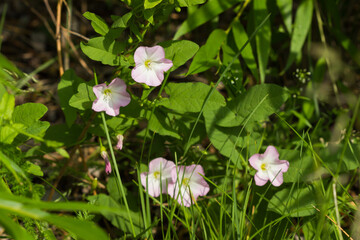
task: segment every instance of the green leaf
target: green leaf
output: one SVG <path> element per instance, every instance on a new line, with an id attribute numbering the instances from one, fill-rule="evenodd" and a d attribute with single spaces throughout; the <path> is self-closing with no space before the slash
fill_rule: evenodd
<path id="1" fill-rule="evenodd" d="M 300 4 L 296 13 L 293 32 L 291 39 L 290 46 L 290 54 L 287 61 L 286 65 L 283 71 L 281 72 L 283 73 L 289 68 L 296 58 L 299 55 L 311 26 L 313 10 L 313 0 L 303 0 Z"/>
<path id="2" fill-rule="evenodd" d="M 221 154 L 229 158 L 237 167 L 237 168 L 242 169 L 242 164 L 244 160 L 240 153 L 244 150 L 248 148 L 250 154 L 254 154 L 259 147 L 261 137 L 259 133 L 254 132 L 250 135 L 246 137 L 246 132 L 243 127 L 222 127 L 217 125 L 218 119 L 222 117 L 223 112 L 221 111 L 222 107 L 217 108 L 219 109 L 209 109 L 205 108 L 203 114 L 205 121 L 205 125 L 207 134 L 211 142 L 216 149 L 218 149 Z"/>
<path id="3" fill-rule="evenodd" d="M 214 66 L 218 65 L 218 61 L 212 58 L 216 57 L 219 52 L 221 46 L 225 40 L 227 35 L 226 34 L 224 30 L 219 29 L 215 29 L 210 35 L 207 40 L 206 44 L 202 46 L 196 54 L 190 66 L 187 74 L 185 75 L 193 74 L 205 71 L 211 67 Z"/>
<path id="4" fill-rule="evenodd" d="M 265 83 L 265 73 L 268 62 L 270 52 L 271 34 L 271 25 L 270 21 L 266 21 L 263 25 L 258 31 L 255 37 L 257 52 L 260 76 L 261 83 Z M 253 14 L 255 26 L 259 26 L 268 15 L 267 6 L 267 1 L 264 0 L 260 1 L 253 1 Z"/>
<path id="5" fill-rule="evenodd" d="M 6 92 L 4 92 L 3 96 L 0 100 L 0 125 L 3 120 L 9 120 L 12 118 L 12 114 L 14 110 L 15 103 L 15 99 L 14 95 L 9 94 Z"/>
<path id="6" fill-rule="evenodd" d="M 7 212 L 5 211 L 0 211 L 1 218 L 0 219 L 0 224 L 5 230 L 5 232 L 9 234 L 12 238 L 12 239 L 25 240 L 35 240 L 31 235 L 31 234 L 26 231 L 18 222 L 15 223 L 13 219 L 9 217 Z"/>
<path id="7" fill-rule="evenodd" d="M 14 176 L 18 183 L 23 184 L 21 180 L 20 181 L 20 177 L 24 178 L 24 179 L 28 180 L 23 170 L 13 161 L 6 155 L 0 150 L 0 160 L 3 164 Z"/>
<path id="8" fill-rule="evenodd" d="M 300 152 L 296 150 L 286 150 L 278 149 L 280 156 L 278 157 L 282 160 L 286 160 L 289 161 L 289 167 L 288 171 L 283 174 L 284 183 L 285 182 L 300 182 L 306 180 L 306 179 L 308 175 L 313 173 L 315 169 L 314 166 L 314 161 L 311 155 L 303 153 L 304 154 L 300 154 Z"/>
<path id="9" fill-rule="evenodd" d="M 48 215 L 39 219 L 46 221 L 57 226 L 66 230 L 71 233 L 76 235 L 79 239 L 94 240 L 104 239 L 108 239 L 108 237 L 106 233 L 99 227 L 93 222 L 90 221 L 80 220 L 76 218 L 66 216 Z"/>
<path id="10" fill-rule="evenodd" d="M 27 127 L 25 131 L 30 134 L 38 136 L 43 136 L 43 135 L 50 125 L 50 123 L 45 121 L 39 121 L 39 120 L 47 111 L 48 110 L 46 106 L 42 104 L 38 103 L 26 103 L 15 107 L 13 115 L 13 122 L 17 123 L 21 123 Z"/>
<path id="11" fill-rule="evenodd" d="M 99 206 L 95 207 L 88 204 L 80 203 L 65 203 L 53 204 L 55 203 L 37 201 L 23 197 L 15 196 L 9 194 L 5 192 L 0 192 L 0 209 L 17 216 L 29 217 L 36 220 L 45 221 L 64 229 L 75 235 L 80 239 L 90 239 L 94 240 L 103 239 L 107 239 L 107 237 L 103 230 L 97 226 L 94 222 L 85 221 L 66 216 L 59 216 L 48 213 L 39 209 L 46 209 L 51 208 L 60 210 L 65 209 L 83 210 L 90 209 L 95 212 L 100 212 L 105 207 Z M 119 213 L 118 209 L 114 209 L 113 213 Z M 107 212 L 111 212 L 110 208 L 106 208 Z"/>
<path id="12" fill-rule="evenodd" d="M 91 21 L 91 24 L 95 31 L 95 32 L 99 33 L 99 34 L 104 36 L 105 35 L 109 32 L 109 28 L 105 21 L 99 16 L 93 13 L 87 11 L 82 15 L 86 18 Z"/>
<path id="13" fill-rule="evenodd" d="M 83 129 L 82 127 L 76 124 L 73 124 L 70 128 L 65 124 L 58 124 L 54 125 L 51 125 L 47 131 L 44 137 L 47 140 L 55 142 L 56 146 L 56 147 L 67 146 L 71 146 L 77 143 L 79 137 Z"/>
<path id="14" fill-rule="evenodd" d="M 149 9 L 154 7 L 163 1 L 161 0 L 145 0 L 144 3 L 144 7 L 145 9 Z"/>
<path id="15" fill-rule="evenodd" d="M 0 142 L 7 144 L 11 144 L 21 131 L 25 130 L 27 127 L 24 125 L 20 123 L 13 123 L 10 125 L 6 125 L 1 127 L 0 130 Z"/>
<path id="16" fill-rule="evenodd" d="M 26 104 L 19 105 L 15 107 L 12 118 L 14 122 L 23 124 L 26 126 L 30 126 L 36 122 L 39 121 L 40 118 L 44 116 L 48 109 L 45 105 L 38 103 L 24 103 Z"/>
<path id="17" fill-rule="evenodd" d="M 190 82 L 188 83 L 169 83 L 165 88 L 166 93 L 171 96 L 168 98 L 163 98 L 160 102 L 159 100 L 159 105 L 163 106 L 180 113 L 193 112 L 200 112 L 202 106 L 204 102 L 206 97 L 210 91 L 211 87 L 203 83 L 197 82 Z M 217 108 L 220 106 L 225 106 L 225 100 L 223 96 L 216 90 L 209 99 L 207 103 L 206 108 L 212 109 L 213 108 Z"/>
<path id="18" fill-rule="evenodd" d="M 269 201 L 268 210 L 276 212 L 282 215 L 293 217 L 301 217 L 314 215 L 316 211 L 314 207 L 316 203 L 315 204 L 316 194 L 311 186 L 306 186 L 308 187 L 294 189 L 286 188 L 276 193 Z"/>
<path id="19" fill-rule="evenodd" d="M 129 12 L 120 17 L 116 16 L 116 19 L 115 19 L 113 24 L 112 24 L 111 28 L 127 28 L 128 24 L 128 22 L 131 18 L 132 16 L 132 12 Z"/>
<path id="20" fill-rule="evenodd" d="M 238 126 L 242 124 L 251 129 L 251 123 L 255 121 L 259 121 L 266 120 L 269 116 L 277 111 L 280 107 L 286 101 L 290 94 L 283 88 L 277 85 L 273 84 L 262 84 L 260 85 L 256 85 L 244 93 L 238 96 L 231 101 L 227 105 L 227 109 L 221 110 L 224 112 L 219 116 L 223 115 L 225 116 L 218 120 L 218 125 L 225 127 L 229 127 Z M 234 113 L 228 113 L 229 110 Z"/>
<path id="21" fill-rule="evenodd" d="M 276 0 L 277 5 L 283 18 L 284 23 L 287 30 L 291 35 L 292 31 L 292 10 L 293 0 Z"/>
<path id="22" fill-rule="evenodd" d="M 62 157 L 67 158 L 69 159 L 70 157 L 69 153 L 64 149 L 62 148 L 58 148 L 57 147 L 56 152 L 59 153 Z"/>
<path id="23" fill-rule="evenodd" d="M 6 92 L 7 92 L 5 87 L 1 84 L 0 85 L 0 102 L 2 98 L 5 93 Z"/>
<path id="24" fill-rule="evenodd" d="M 42 137 L 50 126 L 50 123 L 46 121 L 38 121 L 36 122 L 30 126 L 26 128 L 25 132 L 29 134 Z"/>
<path id="25" fill-rule="evenodd" d="M 115 41 L 112 37 L 96 37 L 91 39 L 86 43 L 81 42 L 80 45 L 81 49 L 84 53 L 86 55 L 91 59 L 96 61 L 100 61 L 104 64 L 112 66 L 120 66 L 120 54 L 125 48 L 126 43 L 124 42 Z"/>
<path id="26" fill-rule="evenodd" d="M 180 7 L 188 7 L 197 5 L 202 4 L 207 1 L 205 0 L 177 0 L 177 3 L 178 1 Z"/>
<path id="27" fill-rule="evenodd" d="M 122 201 L 122 196 L 119 190 L 118 191 L 117 179 L 114 177 L 110 177 L 108 180 L 106 187 L 107 190 L 111 198 L 117 202 Z M 124 190 L 125 196 L 128 196 L 129 194 L 126 188 L 124 186 Z"/>
<path id="28" fill-rule="evenodd" d="M 191 31 L 205 23 L 213 19 L 217 16 L 237 3 L 241 1 L 239 0 L 209 0 L 208 2 L 199 8 L 190 15 L 188 16 L 187 20 L 185 20 L 179 28 L 174 37 L 175 40 L 178 39 L 185 34 Z"/>
<path id="29" fill-rule="evenodd" d="M 125 207 L 121 205 L 120 205 L 112 198 L 111 197 L 104 194 L 100 194 L 95 196 L 90 196 L 87 198 L 91 201 L 95 201 L 95 205 L 107 206 L 111 208 L 118 209 L 117 214 L 106 212 L 102 213 L 104 217 L 110 221 L 114 226 L 121 230 L 125 232 L 131 232 L 131 228 L 129 219 L 127 211 Z M 130 211 L 130 215 L 133 223 L 134 225 L 135 233 L 138 234 L 142 231 L 143 226 L 141 214 L 136 212 Z"/>
<path id="30" fill-rule="evenodd" d="M 84 110 L 91 109 L 93 101 L 97 98 L 93 92 L 93 86 L 88 82 L 86 83 L 80 83 L 77 90 L 77 93 L 70 98 L 69 104 L 70 106 L 80 110 Z"/>
<path id="31" fill-rule="evenodd" d="M 325 175 L 331 176 L 327 168 L 334 173 L 338 170 L 339 159 L 343 157 L 342 165 L 340 167 L 339 172 L 342 173 L 348 172 L 360 167 L 360 158 L 357 156 L 360 156 L 360 144 L 349 144 L 343 156 L 342 155 L 342 151 L 343 145 L 338 145 L 335 147 L 328 147 L 320 150 L 318 153 L 323 162 L 319 167 L 316 167 L 314 160 L 310 152 L 305 152 L 301 154 L 295 150 L 279 150 L 280 159 L 289 161 L 290 166 L 287 172 L 285 172 L 283 176 L 284 182 L 294 182 L 311 181 L 317 179 L 324 178 Z"/>
<path id="32" fill-rule="evenodd" d="M 170 40 L 171 41 L 166 41 L 158 44 L 163 47 L 165 51 L 165 57 L 168 59 L 172 60 L 173 64 L 173 67 L 169 71 L 173 71 L 180 66 L 186 63 L 189 59 L 193 57 L 200 47 L 195 43 L 191 41 L 185 40 L 178 40 L 174 41 Z"/>
<path id="33" fill-rule="evenodd" d="M 69 127 L 75 122 L 77 116 L 76 112 L 77 112 L 75 108 L 74 108 L 69 105 L 69 101 L 73 95 L 77 93 L 77 88 L 80 83 L 84 83 L 84 80 L 79 77 L 76 75 L 74 70 L 72 69 L 68 69 L 68 70 L 64 72 L 58 85 L 58 93 L 60 105 L 63 112 L 64 113 L 66 122 Z"/>
<path id="34" fill-rule="evenodd" d="M 178 126 L 175 126 L 177 125 L 173 123 L 173 120 L 170 115 L 160 111 L 155 111 L 148 123 L 149 127 L 149 129 L 158 134 L 165 136 L 170 136 L 178 139 L 182 139 L 178 133 Z"/>
<path id="35" fill-rule="evenodd" d="M 241 55 L 245 62 L 247 66 L 250 70 L 256 80 L 259 80 L 258 68 L 255 59 L 251 45 L 252 44 L 247 44 L 245 48 L 242 50 Z M 248 36 L 243 26 L 242 25 L 239 20 L 235 20 L 237 21 L 234 21 L 232 27 L 232 31 L 235 43 L 237 48 L 240 50 L 248 40 Z"/>
<path id="36" fill-rule="evenodd" d="M 353 144 L 349 142 L 345 152 L 343 156 L 342 153 L 342 149 L 345 147 L 342 145 L 334 144 L 334 145 L 324 149 L 319 153 L 321 158 L 327 166 L 333 172 L 347 172 L 351 171 L 360 167 L 360 145 L 359 143 L 355 144 Z M 339 160 L 342 156 L 343 159 L 342 164 L 338 170 Z"/>
<path id="37" fill-rule="evenodd" d="M 24 168 L 25 171 L 36 176 L 43 176 L 43 173 L 40 167 L 40 166 L 34 164 L 28 161 L 26 161 Z"/>
<path id="38" fill-rule="evenodd" d="M 0 52 L 0 76 L 2 76 L 4 74 L 8 75 L 8 73 L 4 72 L 3 69 L 5 69 L 15 74 L 16 74 L 16 78 L 20 78 L 24 77 L 24 76 L 23 72 L 18 69 L 15 65 L 2 54 Z"/>

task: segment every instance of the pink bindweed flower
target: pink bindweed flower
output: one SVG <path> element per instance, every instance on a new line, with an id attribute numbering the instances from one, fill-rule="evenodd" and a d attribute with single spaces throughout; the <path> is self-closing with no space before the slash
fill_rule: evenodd
<path id="1" fill-rule="evenodd" d="M 115 137 L 117 137 L 118 141 L 115 148 L 119 150 L 122 150 L 123 146 L 123 144 L 124 136 L 122 134 L 119 134 Z"/>
<path id="2" fill-rule="evenodd" d="M 165 58 L 165 53 L 164 49 L 160 46 L 148 47 L 141 47 L 143 46 L 137 48 L 134 54 L 135 67 L 133 69 L 131 73 L 132 78 L 137 82 L 146 84 L 149 86 L 159 86 L 162 82 L 164 78 L 164 72 L 168 71 L 173 65 L 172 61 Z"/>
<path id="3" fill-rule="evenodd" d="M 93 87 L 93 91 L 97 98 L 93 103 L 92 109 L 97 112 L 105 111 L 107 115 L 115 116 L 119 114 L 119 109 L 121 106 L 125 106 L 129 104 L 131 99 L 129 94 L 126 90 L 126 85 L 123 80 L 119 78 L 115 78 L 107 87 L 106 83 L 99 84 Z"/>
<path id="4" fill-rule="evenodd" d="M 157 197 L 162 193 L 167 193 L 168 186 L 173 184 L 171 176 L 171 171 L 175 168 L 175 164 L 171 161 L 169 161 L 163 158 L 157 158 L 150 161 L 149 166 L 149 172 L 145 172 L 140 174 L 142 184 L 147 191 L 150 196 Z"/>
<path id="5" fill-rule="evenodd" d="M 208 193 L 210 189 L 208 184 L 202 176 L 205 175 L 202 166 L 193 164 L 189 166 L 179 166 L 176 170 L 176 168 L 171 171 L 172 179 L 175 184 L 169 185 L 168 189 L 168 193 L 182 205 L 188 207 L 190 207 L 192 203 L 196 203 L 195 202 L 199 196 L 204 196 Z"/>
<path id="6" fill-rule="evenodd" d="M 110 160 L 109 162 L 109 157 L 105 149 L 105 148 L 102 147 L 101 150 L 101 155 L 102 157 L 105 161 L 105 170 L 106 174 L 110 175 L 108 174 L 110 174 L 112 170 Z"/>
<path id="7" fill-rule="evenodd" d="M 256 185 L 261 186 L 265 185 L 269 179 L 274 186 L 280 186 L 283 182 L 283 173 L 287 171 L 289 167 L 289 162 L 285 160 L 279 160 L 279 154 L 274 146 L 268 146 L 264 154 L 255 154 L 250 157 L 249 161 L 251 166 L 257 170 L 257 172 L 254 177 Z"/>

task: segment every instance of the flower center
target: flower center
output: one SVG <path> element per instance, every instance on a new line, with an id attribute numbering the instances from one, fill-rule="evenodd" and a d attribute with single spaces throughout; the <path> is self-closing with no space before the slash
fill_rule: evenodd
<path id="1" fill-rule="evenodd" d="M 260 166 L 263 171 L 265 171 L 267 168 L 266 164 L 264 163 L 262 164 L 260 165 L 262 166 Z"/>
<path id="2" fill-rule="evenodd" d="M 109 96 L 111 95 L 112 91 L 109 89 L 105 89 L 103 92 L 104 95 Z"/>
<path id="3" fill-rule="evenodd" d="M 152 174 L 154 174 L 154 178 L 157 179 L 160 177 L 160 172 L 158 171 L 156 171 Z"/>
<path id="4" fill-rule="evenodd" d="M 109 102 L 111 98 L 112 92 L 110 89 L 105 89 L 103 92 L 103 99 L 105 102 Z"/>
<path id="5" fill-rule="evenodd" d="M 189 183 L 190 178 L 189 180 L 189 178 L 184 178 L 182 181 L 182 186 L 187 187 Z"/>
<path id="6" fill-rule="evenodd" d="M 144 63 L 146 68 L 151 68 L 151 60 L 147 59 L 149 60 L 144 61 L 146 62 Z"/>

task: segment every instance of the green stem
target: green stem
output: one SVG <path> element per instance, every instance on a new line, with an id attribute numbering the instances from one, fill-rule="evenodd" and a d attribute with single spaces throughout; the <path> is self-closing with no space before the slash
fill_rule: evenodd
<path id="1" fill-rule="evenodd" d="M 143 192 L 143 188 L 141 183 L 140 174 L 140 164 L 142 161 L 146 143 L 147 135 L 148 137 L 149 128 L 149 124 L 148 124 L 145 131 L 144 140 L 141 151 L 140 160 L 137 165 L 137 172 L 138 180 L 139 184 L 138 185 L 141 203 L 142 208 L 143 218 L 145 226 L 145 229 L 149 227 L 150 224 L 147 222 L 151 222 L 150 210 L 149 203 L 149 196 L 147 192 L 146 193 L 146 208 L 145 206 L 145 202 Z M 157 99 L 160 97 L 163 90 L 165 86 L 170 73 L 170 71 L 166 73 L 165 77 L 158 94 Z M 155 102 L 151 110 L 151 111 L 149 119 L 149 122 L 152 117 L 156 107 L 157 103 L 156 99 Z M 149 164 L 149 160 L 148 158 L 148 162 Z M 147 213 L 146 209 L 148 209 Z M 151 233 L 150 236 L 152 237 Z"/>
<path id="2" fill-rule="evenodd" d="M 105 116 L 104 112 L 101 112 L 101 115 L 104 126 L 107 139 L 111 155 L 112 163 L 114 167 L 117 179 L 117 185 L 120 191 L 121 196 L 122 195 L 125 206 L 129 219 L 132 231 L 133 237 L 135 237 L 136 236 L 134 227 L 131 216 L 127 201 L 121 178 L 118 168 L 114 153 L 111 142 L 111 139 L 108 130 L 105 118 Z"/>
<path id="3" fill-rule="evenodd" d="M 119 192 L 123 199 L 124 203 L 128 216 L 132 231 L 133 237 L 136 237 L 136 235 L 133 223 L 128 205 L 125 193 L 120 174 L 117 164 L 115 156 L 112 145 L 111 140 L 107 126 L 104 112 L 101 112 L 101 115 L 104 127 L 105 132 L 109 147 L 111 155 L 112 164 L 114 167 L 115 172 L 117 180 L 117 185 Z M 95 72 L 94 70 L 94 76 L 96 86 L 98 84 L 97 77 Z"/>

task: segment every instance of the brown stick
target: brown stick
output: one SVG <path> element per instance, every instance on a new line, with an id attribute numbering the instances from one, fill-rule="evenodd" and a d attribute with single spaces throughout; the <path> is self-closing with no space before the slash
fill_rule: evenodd
<path id="1" fill-rule="evenodd" d="M 45 5 L 49 14 L 50 14 L 51 19 L 52 19 L 54 25 L 56 22 L 56 21 L 53 11 L 52 11 L 50 6 L 48 0 L 44 0 Z"/>
<path id="2" fill-rule="evenodd" d="M 66 31 L 62 32 L 64 33 L 65 38 L 72 50 L 75 56 L 78 60 L 82 67 L 92 76 L 93 74 L 92 70 L 90 69 L 86 63 L 81 57 L 76 48 L 74 45 L 74 44 L 69 36 L 68 32 L 64 32 Z"/>
<path id="3" fill-rule="evenodd" d="M 63 0 L 58 0 L 57 9 L 56 29 L 56 42 L 58 59 L 59 67 L 59 71 L 60 77 L 63 75 L 64 71 L 62 58 L 61 47 L 61 14 L 62 4 Z"/>
<path id="4" fill-rule="evenodd" d="M 326 217 L 338 227 L 350 240 L 354 240 L 343 228 L 336 223 L 336 221 L 331 218 L 327 215 L 325 215 Z M 321 211 L 316 207 L 313 205 L 314 209 L 315 209 L 319 212 Z"/>
<path id="5" fill-rule="evenodd" d="M 34 13 L 40 20 L 41 18 L 41 20 L 46 28 L 53 38 L 55 38 L 55 34 L 53 30 L 51 28 L 49 24 L 43 15 L 39 13 L 36 9 L 32 7 L 30 3 L 26 0 L 24 0 L 25 5 L 29 8 L 30 8 L 30 11 Z"/>

